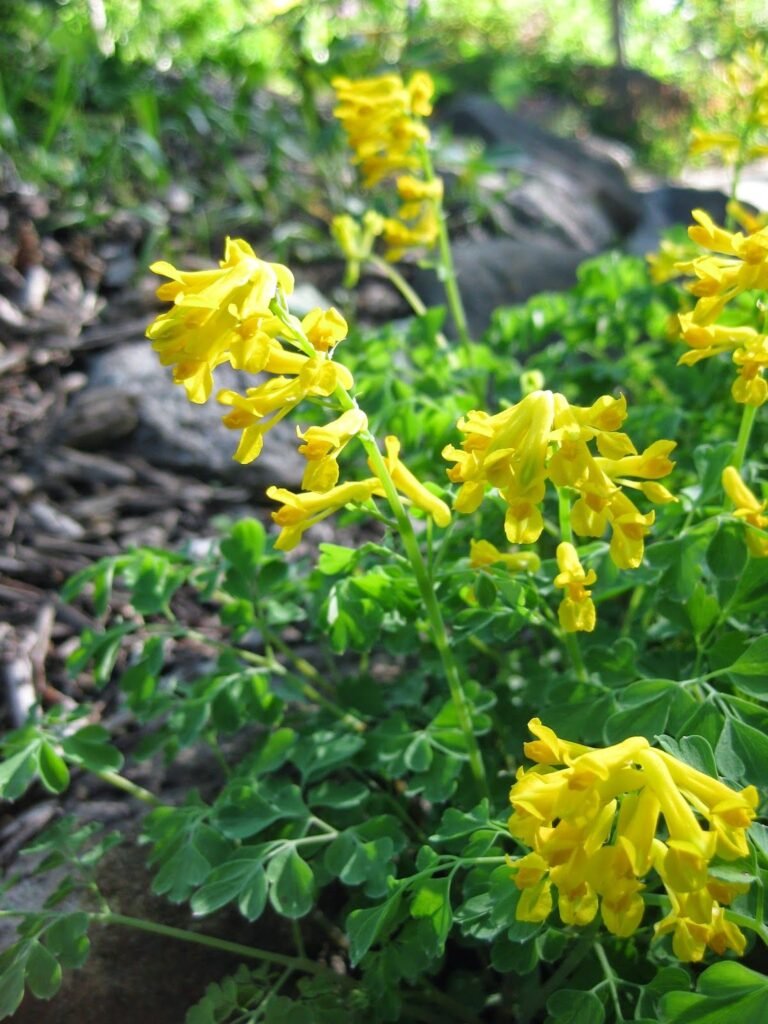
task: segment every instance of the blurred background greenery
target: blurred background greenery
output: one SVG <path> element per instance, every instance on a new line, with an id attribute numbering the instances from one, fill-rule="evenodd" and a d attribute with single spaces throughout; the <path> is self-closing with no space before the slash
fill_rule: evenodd
<path id="1" fill-rule="evenodd" d="M 406 71 L 425 66 L 435 75 L 441 95 L 482 90 L 510 108 L 545 96 L 539 115 L 567 134 L 589 129 L 629 144 L 642 165 L 672 173 L 685 157 L 689 127 L 717 123 L 728 111 L 718 66 L 751 41 L 768 38 L 768 6 L 761 0 L 536 0 L 310 0 L 177 0 L 27 0 L 3 6 L 0 20 L 0 143 L 5 153 L 3 170 L 60 198 L 69 222 L 96 222 L 114 208 L 126 205 L 162 220 L 155 203 L 181 182 L 192 198 L 205 196 L 206 212 L 196 229 L 206 233 L 205 218 L 283 226 L 291 206 L 326 220 L 325 201 L 301 172 L 323 164 L 332 191 L 339 134 L 326 114 L 331 109 L 330 81 L 335 74 L 368 75 L 396 65 Z M 174 202 L 182 211 L 187 200 L 176 195 Z M 628 97 L 633 117 L 625 117 Z"/>

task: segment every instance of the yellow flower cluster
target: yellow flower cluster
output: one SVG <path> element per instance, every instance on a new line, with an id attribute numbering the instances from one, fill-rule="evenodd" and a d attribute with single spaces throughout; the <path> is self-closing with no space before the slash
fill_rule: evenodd
<path id="1" fill-rule="evenodd" d="M 713 253 L 676 266 L 680 272 L 694 275 L 695 279 L 687 288 L 697 299 L 694 310 L 679 317 L 682 337 L 690 348 L 678 361 L 685 365 L 691 365 L 703 359 L 729 351 L 739 371 L 732 388 L 732 395 L 737 402 L 759 407 L 768 400 L 768 384 L 763 376 L 768 363 L 768 336 L 749 327 L 722 326 L 715 323 L 729 301 L 745 291 L 768 288 L 768 227 L 761 227 L 751 233 L 729 232 L 717 226 L 703 210 L 697 210 L 692 213 L 697 225 L 688 229 L 691 239 Z"/>
<path id="2" fill-rule="evenodd" d="M 545 921 L 554 906 L 554 886 L 560 917 L 565 924 L 584 926 L 593 921 L 599 910 L 606 929 L 623 938 L 635 933 L 644 916 L 646 877 L 655 870 L 670 900 L 671 912 L 654 927 L 657 936 L 672 932 L 674 954 L 682 961 L 701 961 L 707 947 L 721 955 L 728 948 L 741 956 L 746 942 L 739 928 L 727 918 L 724 908 L 747 887 L 718 880 L 709 869 L 714 856 L 729 862 L 748 855 L 746 831 L 754 817 L 759 795 L 752 785 L 738 792 L 661 750 L 653 749 L 645 738 L 633 737 L 602 750 L 563 740 L 535 718 L 528 725 L 537 740 L 524 745 L 526 756 L 537 763 L 531 769 L 520 769 L 509 796 L 514 811 L 508 821 L 511 835 L 533 851 L 510 863 L 521 895 L 516 912 L 519 921 Z"/>
<path id="3" fill-rule="evenodd" d="M 307 396 L 329 396 L 339 387 L 346 389 L 354 383 L 347 368 L 331 360 L 332 350 L 347 334 L 347 322 L 335 309 L 310 311 L 302 321 L 275 313 L 275 301 L 293 292 L 293 275 L 286 267 L 261 260 L 244 240 L 227 239 L 224 258 L 217 269 L 185 273 L 165 262 L 153 263 L 151 270 L 172 280 L 158 289 L 158 298 L 172 301 L 174 305 L 151 324 L 146 332 L 164 365 L 173 366 L 174 381 L 184 384 L 190 401 L 203 404 L 211 396 L 214 368 L 226 362 L 242 372 L 273 374 L 269 380 L 240 394 L 231 390 L 219 391 L 218 400 L 233 410 L 223 418 L 226 426 L 243 432 L 234 458 L 243 463 L 252 462 L 262 451 L 264 435 Z"/>
<path id="4" fill-rule="evenodd" d="M 740 131 L 694 129 L 689 152 L 692 157 L 707 152 L 716 152 L 725 163 L 742 164 L 768 155 L 768 145 L 755 141 L 755 134 L 768 127 L 768 71 L 766 67 L 766 51 L 764 45 L 756 44 L 736 55 L 721 76 L 727 97 L 726 106 L 729 123 L 740 125 Z"/>
<path id="5" fill-rule="evenodd" d="M 349 503 L 361 503 L 386 494 L 386 487 L 372 464 L 373 478 L 339 484 L 338 456 L 351 439 L 367 432 L 367 418 L 347 393 L 354 380 L 346 368 L 332 359 L 334 347 L 347 336 L 347 323 L 336 309 L 314 309 L 300 321 L 286 310 L 283 299 L 293 291 L 293 276 L 286 267 L 260 260 L 245 241 L 227 239 L 224 259 L 217 269 L 195 272 L 180 271 L 167 262 L 154 263 L 150 269 L 172 280 L 158 289 L 157 297 L 174 302 L 170 310 L 158 316 L 146 331 L 163 364 L 173 367 L 175 382 L 184 384 L 190 401 L 204 403 L 211 396 L 214 368 L 226 362 L 241 371 L 272 374 L 268 380 L 241 393 L 229 389 L 218 392 L 217 400 L 232 410 L 222 418 L 225 425 L 242 433 L 234 458 L 246 464 L 260 456 L 265 434 L 306 398 L 335 396 L 343 411 L 332 423 L 297 430 L 306 464 L 300 494 L 272 486 L 266 493 L 283 505 L 272 517 L 282 528 L 276 546 L 285 550 L 295 547 L 305 530 Z M 387 437 L 384 464 L 395 489 L 444 528 L 450 520 L 450 510 L 411 473 L 399 458 L 399 440 Z"/>
<path id="6" fill-rule="evenodd" d="M 571 488 L 579 494 L 571 512 L 572 528 L 579 537 L 600 537 L 607 526 L 611 526 L 610 556 L 618 568 L 635 568 L 642 562 L 645 537 L 654 520 L 654 511 L 642 514 L 624 490 L 636 489 L 655 504 L 676 500 L 657 480 L 671 472 L 673 464 L 668 457 L 676 443 L 661 439 L 639 454 L 628 436 L 618 431 L 627 415 L 625 397 L 602 396 L 590 407 L 571 406 L 562 394 L 541 390 L 532 392 L 516 404 L 494 415 L 473 410 L 457 424 L 466 437 L 461 449 L 448 445 L 442 453 L 446 459 L 457 464 L 447 472 L 450 480 L 461 485 L 454 504 L 457 512 L 470 513 L 478 508 L 488 487 L 496 488 L 506 501 L 505 532 L 510 543 L 532 544 L 540 537 L 544 524 L 542 505 L 548 480 L 558 488 Z M 563 561 L 561 573 L 577 573 L 574 564 Z M 597 453 L 590 451 L 590 443 L 595 442 Z"/>
<path id="7" fill-rule="evenodd" d="M 730 465 L 723 471 L 722 482 L 725 492 L 735 507 L 734 515 L 743 520 L 747 527 L 746 542 L 749 551 L 755 558 L 768 558 L 768 516 L 764 514 L 768 501 L 759 501 L 749 487 L 745 484 L 736 468 Z"/>
<path id="8" fill-rule="evenodd" d="M 342 123 L 362 174 L 364 188 L 372 188 L 385 178 L 396 174 L 396 186 L 401 203 L 397 218 L 383 218 L 377 227 L 387 246 L 386 258 L 396 262 L 407 250 L 434 245 L 439 229 L 439 205 L 444 190 L 441 179 L 420 177 L 424 168 L 420 150 L 429 141 L 429 132 L 421 119 L 432 112 L 433 81 L 425 71 L 415 72 L 406 85 L 399 75 L 393 73 L 367 79 L 353 80 L 339 76 L 332 81 L 339 102 L 333 113 Z M 346 216 L 334 222 L 334 232 L 348 258 L 354 252 L 356 239 L 361 233 L 352 218 Z"/>

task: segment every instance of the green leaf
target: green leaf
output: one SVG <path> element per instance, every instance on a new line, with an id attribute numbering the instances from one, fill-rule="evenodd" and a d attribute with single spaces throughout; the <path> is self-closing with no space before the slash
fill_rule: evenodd
<path id="1" fill-rule="evenodd" d="M 419 883 L 414 890 L 410 911 L 412 917 L 416 919 L 426 918 L 433 928 L 439 948 L 443 947 L 452 927 L 453 917 L 450 898 L 451 877 L 447 876 L 443 878 L 431 877 Z"/>
<path id="2" fill-rule="evenodd" d="M 38 768 L 40 780 L 45 788 L 50 792 L 56 794 L 64 792 L 68 787 L 70 779 L 70 773 L 64 760 L 60 757 L 49 743 L 43 742 L 40 747 Z"/>
<path id="3" fill-rule="evenodd" d="M 205 885 L 194 894 L 190 902 L 195 915 L 202 916 L 212 913 L 231 901 L 237 899 L 240 911 L 248 920 L 253 921 L 260 917 L 266 903 L 267 893 L 267 880 L 263 865 L 264 851 L 263 845 L 258 847 L 244 848 L 211 872 Z"/>
<path id="4" fill-rule="evenodd" d="M 285 727 L 276 730 L 270 733 L 262 744 L 258 746 L 255 756 L 249 759 L 248 765 L 249 773 L 256 775 L 266 774 L 273 771 L 284 763 L 291 752 L 296 741 L 296 734 L 293 729 Z"/>
<path id="5" fill-rule="evenodd" d="M 267 877 L 270 884 L 269 899 L 274 909 L 281 915 L 290 919 L 298 919 L 307 914 L 313 906 L 315 890 L 315 881 L 312 869 L 301 857 L 295 849 L 291 847 L 278 853 L 271 859 L 267 869 Z"/>
<path id="6" fill-rule="evenodd" d="M 44 939 L 46 945 L 56 957 L 64 969 L 77 969 L 84 964 L 88 956 L 90 948 L 90 942 L 87 935 L 90 919 L 86 912 L 75 912 L 62 915 L 46 929 Z"/>
<path id="7" fill-rule="evenodd" d="M 308 794 L 307 801 L 311 807 L 327 807 L 339 810 L 348 810 L 361 806 L 369 794 L 369 790 L 365 783 L 356 781 L 338 782 L 328 779 L 313 787 Z"/>
<path id="8" fill-rule="evenodd" d="M 360 555 L 356 549 L 328 543 L 320 543 L 319 548 L 320 555 L 317 562 L 317 568 L 323 575 L 338 575 L 353 567 Z"/>
<path id="9" fill-rule="evenodd" d="M 92 724 L 85 726 L 65 739 L 62 743 L 62 748 L 67 758 L 94 772 L 107 771 L 118 771 L 123 765 L 123 756 L 110 742 L 110 734 L 105 728 L 99 725 Z"/>
<path id="10" fill-rule="evenodd" d="M 716 749 L 718 763 L 727 777 L 747 781 L 762 789 L 768 781 L 768 738 L 764 732 L 736 719 L 731 718 L 726 723 Z"/>
<path id="11" fill-rule="evenodd" d="M 347 919 L 347 928 L 350 944 L 350 960 L 352 967 L 356 967 L 374 943 L 385 931 L 396 915 L 401 896 L 398 891 L 385 902 L 372 908 L 355 910 L 350 913 Z"/>
<path id="12" fill-rule="evenodd" d="M 376 896 L 386 892 L 386 880 L 393 856 L 394 846 L 392 839 L 386 836 L 363 842 L 353 830 L 349 830 L 336 837 L 327 850 L 323 861 L 327 869 L 347 885 L 357 885 L 371 880 L 373 886 L 366 886 L 366 891 L 371 895 Z"/>
<path id="13" fill-rule="evenodd" d="M 8 967 L 0 960 L 0 1019 L 11 1016 L 15 1013 L 22 1001 L 24 994 L 25 966 L 23 960 L 12 961 Z M 11 947 L 5 954 L 9 953 L 16 947 Z"/>
<path id="14" fill-rule="evenodd" d="M 441 842 L 471 834 L 478 829 L 488 825 L 489 821 L 489 807 L 487 799 L 483 799 L 478 805 L 469 812 L 465 813 L 455 808 L 446 809 L 436 831 L 429 839 L 434 842 Z"/>
<path id="15" fill-rule="evenodd" d="M 253 518 L 244 518 L 236 523 L 231 529 L 228 536 L 220 543 L 220 549 L 225 558 L 244 576 L 255 574 L 264 553 L 266 540 L 266 535 L 263 525 L 257 520 Z"/>
<path id="16" fill-rule="evenodd" d="M 566 989 L 562 989 L 552 994 L 547 1001 L 547 1011 L 558 1024 L 603 1024 L 605 1013 L 603 1006 L 598 996 L 594 992 Z"/>
<path id="17" fill-rule="evenodd" d="M 34 779 L 37 771 L 39 749 L 42 741 L 38 739 L 17 753 L 0 763 L 0 798 L 12 801 L 18 799 L 25 791 Z"/>
<path id="18" fill-rule="evenodd" d="M 256 780 L 253 784 L 233 783 L 221 794 L 214 811 L 214 822 L 224 835 L 232 839 L 244 839 L 254 836 L 276 821 L 306 819 L 310 814 L 302 799 L 299 787 L 280 778 Z"/>
<path id="19" fill-rule="evenodd" d="M 41 999 L 49 999 L 53 997 L 60 987 L 62 979 L 62 972 L 61 967 L 55 957 L 36 939 L 32 944 L 26 961 L 26 978 L 28 987 L 34 996 Z"/>
<path id="20" fill-rule="evenodd" d="M 727 669 L 727 673 L 737 687 L 751 696 L 763 699 L 768 695 L 768 634 L 755 640 L 733 664 Z"/>
<path id="21" fill-rule="evenodd" d="M 698 979 L 697 993 L 675 992 L 666 994 L 659 1003 L 661 1024 L 765 1024 L 768 1001 L 768 978 L 737 963 L 725 961 L 714 965 L 706 969 Z"/>

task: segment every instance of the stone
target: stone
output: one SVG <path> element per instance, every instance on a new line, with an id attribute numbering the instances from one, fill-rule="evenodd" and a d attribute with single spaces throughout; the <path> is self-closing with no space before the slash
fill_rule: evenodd
<path id="1" fill-rule="evenodd" d="M 149 344 L 127 342 L 93 355 L 89 361 L 89 384 L 67 413 L 70 445 L 72 433 L 77 430 L 78 405 L 94 404 L 94 395 L 110 395 L 115 403 L 131 403 L 135 417 L 133 429 L 122 435 L 121 450 L 140 455 L 153 465 L 207 479 L 211 477 L 228 480 L 259 491 L 272 484 L 294 488 L 300 484 L 305 462 L 297 452 L 296 427 L 288 421 L 281 422 L 266 436 L 263 452 L 254 463 L 244 466 L 233 460 L 240 434 L 227 428 L 220 422 L 226 410 L 213 399 L 203 405 L 190 404 L 183 388 L 172 383 L 170 371 L 161 367 Z M 254 378 L 221 365 L 216 371 L 216 388 L 229 388 L 241 391 L 257 382 Z"/>
<path id="2" fill-rule="evenodd" d="M 585 254 L 575 248 L 568 248 L 546 239 L 521 242 L 511 239 L 496 238 L 479 241 L 460 241 L 453 246 L 454 260 L 471 336 L 479 338 L 488 325 L 494 309 L 519 303 L 542 291 L 566 290 L 576 282 L 576 271 Z M 414 272 L 414 285 L 427 306 L 445 305 L 445 293 L 434 272 L 420 269 Z M 453 325 L 448 321 L 445 327 L 450 334 Z"/>
<path id="3" fill-rule="evenodd" d="M 526 117 L 507 110 L 493 100 L 476 94 L 453 99 L 440 110 L 440 117 L 458 135 L 478 137 L 491 149 L 498 148 L 509 154 L 508 165 L 522 176 L 522 183 L 510 189 L 507 201 L 522 206 L 524 215 L 532 206 L 537 228 L 560 237 L 565 233 L 567 240 L 585 252 L 592 253 L 618 240 L 633 229 L 640 220 L 642 210 L 640 201 L 632 189 L 619 162 L 576 139 L 560 137 L 544 129 Z M 531 229 L 524 216 L 522 226 Z"/>

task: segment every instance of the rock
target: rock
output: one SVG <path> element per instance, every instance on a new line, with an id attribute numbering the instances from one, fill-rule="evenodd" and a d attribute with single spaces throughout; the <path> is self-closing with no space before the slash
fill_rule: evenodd
<path id="1" fill-rule="evenodd" d="M 585 254 L 573 248 L 567 248 L 548 240 L 521 242 L 510 239 L 488 239 L 479 242 L 469 241 L 458 242 L 453 248 L 454 260 L 471 335 L 479 338 L 488 325 L 493 310 L 499 306 L 516 304 L 542 291 L 566 290 L 576 282 L 576 270 Z M 445 296 L 442 286 L 433 271 L 418 270 L 413 274 L 415 286 L 427 306 L 445 305 Z"/>
<path id="2" fill-rule="evenodd" d="M 727 194 L 715 189 L 706 190 L 665 184 L 639 194 L 642 202 L 643 214 L 641 222 L 625 242 L 623 248 L 629 253 L 642 256 L 658 250 L 663 232 L 675 225 L 689 225 L 693 223 L 691 214 L 694 209 L 703 209 L 713 217 L 717 223 L 723 224 L 726 216 Z"/>
<path id="3" fill-rule="evenodd" d="M 538 228 L 591 254 L 616 241 L 635 227 L 642 213 L 640 201 L 631 188 L 619 163 L 574 139 L 563 138 L 543 129 L 527 118 L 507 110 L 488 98 L 470 95 L 453 99 L 440 112 L 441 119 L 449 124 L 456 134 L 479 137 L 491 147 L 498 147 L 511 152 L 510 166 L 523 177 L 522 183 L 511 188 L 506 201 L 521 208 L 521 227 L 529 231 L 532 218 Z"/>
<path id="4" fill-rule="evenodd" d="M 301 480 L 304 461 L 297 451 L 295 425 L 282 421 L 267 436 L 263 452 L 255 462 L 245 468 L 232 459 L 240 435 L 222 425 L 223 408 L 213 398 L 203 406 L 188 402 L 183 388 L 172 383 L 170 372 L 160 366 L 148 343 L 124 343 L 92 356 L 89 362 L 90 382 L 68 413 L 69 432 L 66 442 L 72 446 L 72 431 L 77 430 L 78 410 L 110 393 L 116 403 L 133 402 L 136 419 L 135 426 L 121 441 L 121 450 L 139 454 L 153 465 L 199 476 L 231 480 L 260 491 L 271 484 L 295 488 Z M 241 390 L 257 381 L 222 365 L 216 371 L 216 387 Z"/>

